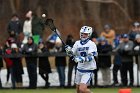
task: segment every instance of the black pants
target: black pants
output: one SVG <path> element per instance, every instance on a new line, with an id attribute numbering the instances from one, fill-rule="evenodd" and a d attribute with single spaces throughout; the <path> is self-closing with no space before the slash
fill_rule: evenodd
<path id="1" fill-rule="evenodd" d="M 10 75 L 10 69 L 11 68 L 7 67 L 7 73 L 6 78 L 7 76 L 7 83 L 9 81 Z"/>
<path id="2" fill-rule="evenodd" d="M 14 75 L 16 83 L 22 83 L 22 74 L 20 74 L 14 73 Z"/>
<path id="3" fill-rule="evenodd" d="M 33 88 L 33 89 L 37 87 L 37 62 L 32 62 L 26 61 L 28 74 L 29 76 L 29 88 Z"/>
<path id="4" fill-rule="evenodd" d="M 113 71 L 113 80 L 115 84 L 118 83 L 118 77 L 117 79 L 118 75 L 118 71 L 120 70 L 121 66 L 121 65 L 114 64 Z"/>
<path id="5" fill-rule="evenodd" d="M 128 84 L 127 72 L 129 72 L 130 82 L 129 86 L 130 85 L 133 85 L 134 80 L 133 71 L 133 62 L 122 62 L 121 73 L 121 80 L 123 85 L 125 86 L 129 85 Z"/>
<path id="6" fill-rule="evenodd" d="M 49 87 L 50 83 L 48 81 L 49 77 L 48 73 L 43 73 L 45 74 L 41 73 L 40 72 L 40 76 L 45 80 L 45 87 Z"/>
<path id="7" fill-rule="evenodd" d="M 94 72 L 94 85 L 95 87 L 99 85 L 97 85 L 98 81 L 98 69 L 95 69 Z M 92 87 L 93 83 L 92 85 L 93 80 L 91 79 L 90 84 Z"/>

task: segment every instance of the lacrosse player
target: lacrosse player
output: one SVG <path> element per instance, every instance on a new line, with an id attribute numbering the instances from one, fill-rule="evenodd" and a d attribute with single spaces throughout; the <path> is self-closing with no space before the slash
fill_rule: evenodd
<path id="1" fill-rule="evenodd" d="M 98 55 L 97 50 L 96 44 L 90 40 L 90 36 L 91 36 L 93 30 L 92 27 L 87 26 L 83 26 L 80 31 L 80 40 L 76 41 L 72 48 L 70 46 L 66 45 L 65 48 L 67 55 L 72 56 L 73 56 L 73 60 L 77 63 L 78 63 L 76 74 L 75 80 L 77 93 L 93 93 L 90 91 L 91 90 L 87 88 L 89 84 L 91 79 L 93 76 L 93 70 L 97 69 L 96 68 L 96 62 L 94 58 L 94 57 Z"/>

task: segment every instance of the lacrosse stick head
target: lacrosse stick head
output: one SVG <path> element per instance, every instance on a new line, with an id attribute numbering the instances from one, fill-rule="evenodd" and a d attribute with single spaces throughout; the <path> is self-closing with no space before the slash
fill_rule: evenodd
<path id="1" fill-rule="evenodd" d="M 46 19 L 45 24 L 49 26 L 52 31 L 56 31 L 56 28 L 54 24 L 52 19 Z"/>

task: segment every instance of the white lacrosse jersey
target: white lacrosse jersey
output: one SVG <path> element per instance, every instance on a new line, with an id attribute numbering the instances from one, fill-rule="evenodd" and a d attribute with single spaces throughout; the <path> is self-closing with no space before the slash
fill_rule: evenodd
<path id="1" fill-rule="evenodd" d="M 95 43 L 90 40 L 85 44 L 84 45 L 80 43 L 80 40 L 78 40 L 78 42 L 77 40 L 73 46 L 72 50 L 75 56 L 81 56 L 86 57 L 88 54 L 97 53 L 97 48 Z M 89 62 L 80 62 L 82 63 L 78 62 L 77 69 L 84 70 L 93 70 L 97 68 L 95 59 L 93 58 L 94 59 Z"/>

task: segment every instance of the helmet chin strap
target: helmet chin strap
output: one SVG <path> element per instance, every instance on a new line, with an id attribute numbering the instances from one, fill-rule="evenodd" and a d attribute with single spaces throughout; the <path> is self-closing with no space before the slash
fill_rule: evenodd
<path id="1" fill-rule="evenodd" d="M 81 38 L 80 42 L 82 45 L 86 44 L 89 40 L 89 38 Z"/>

